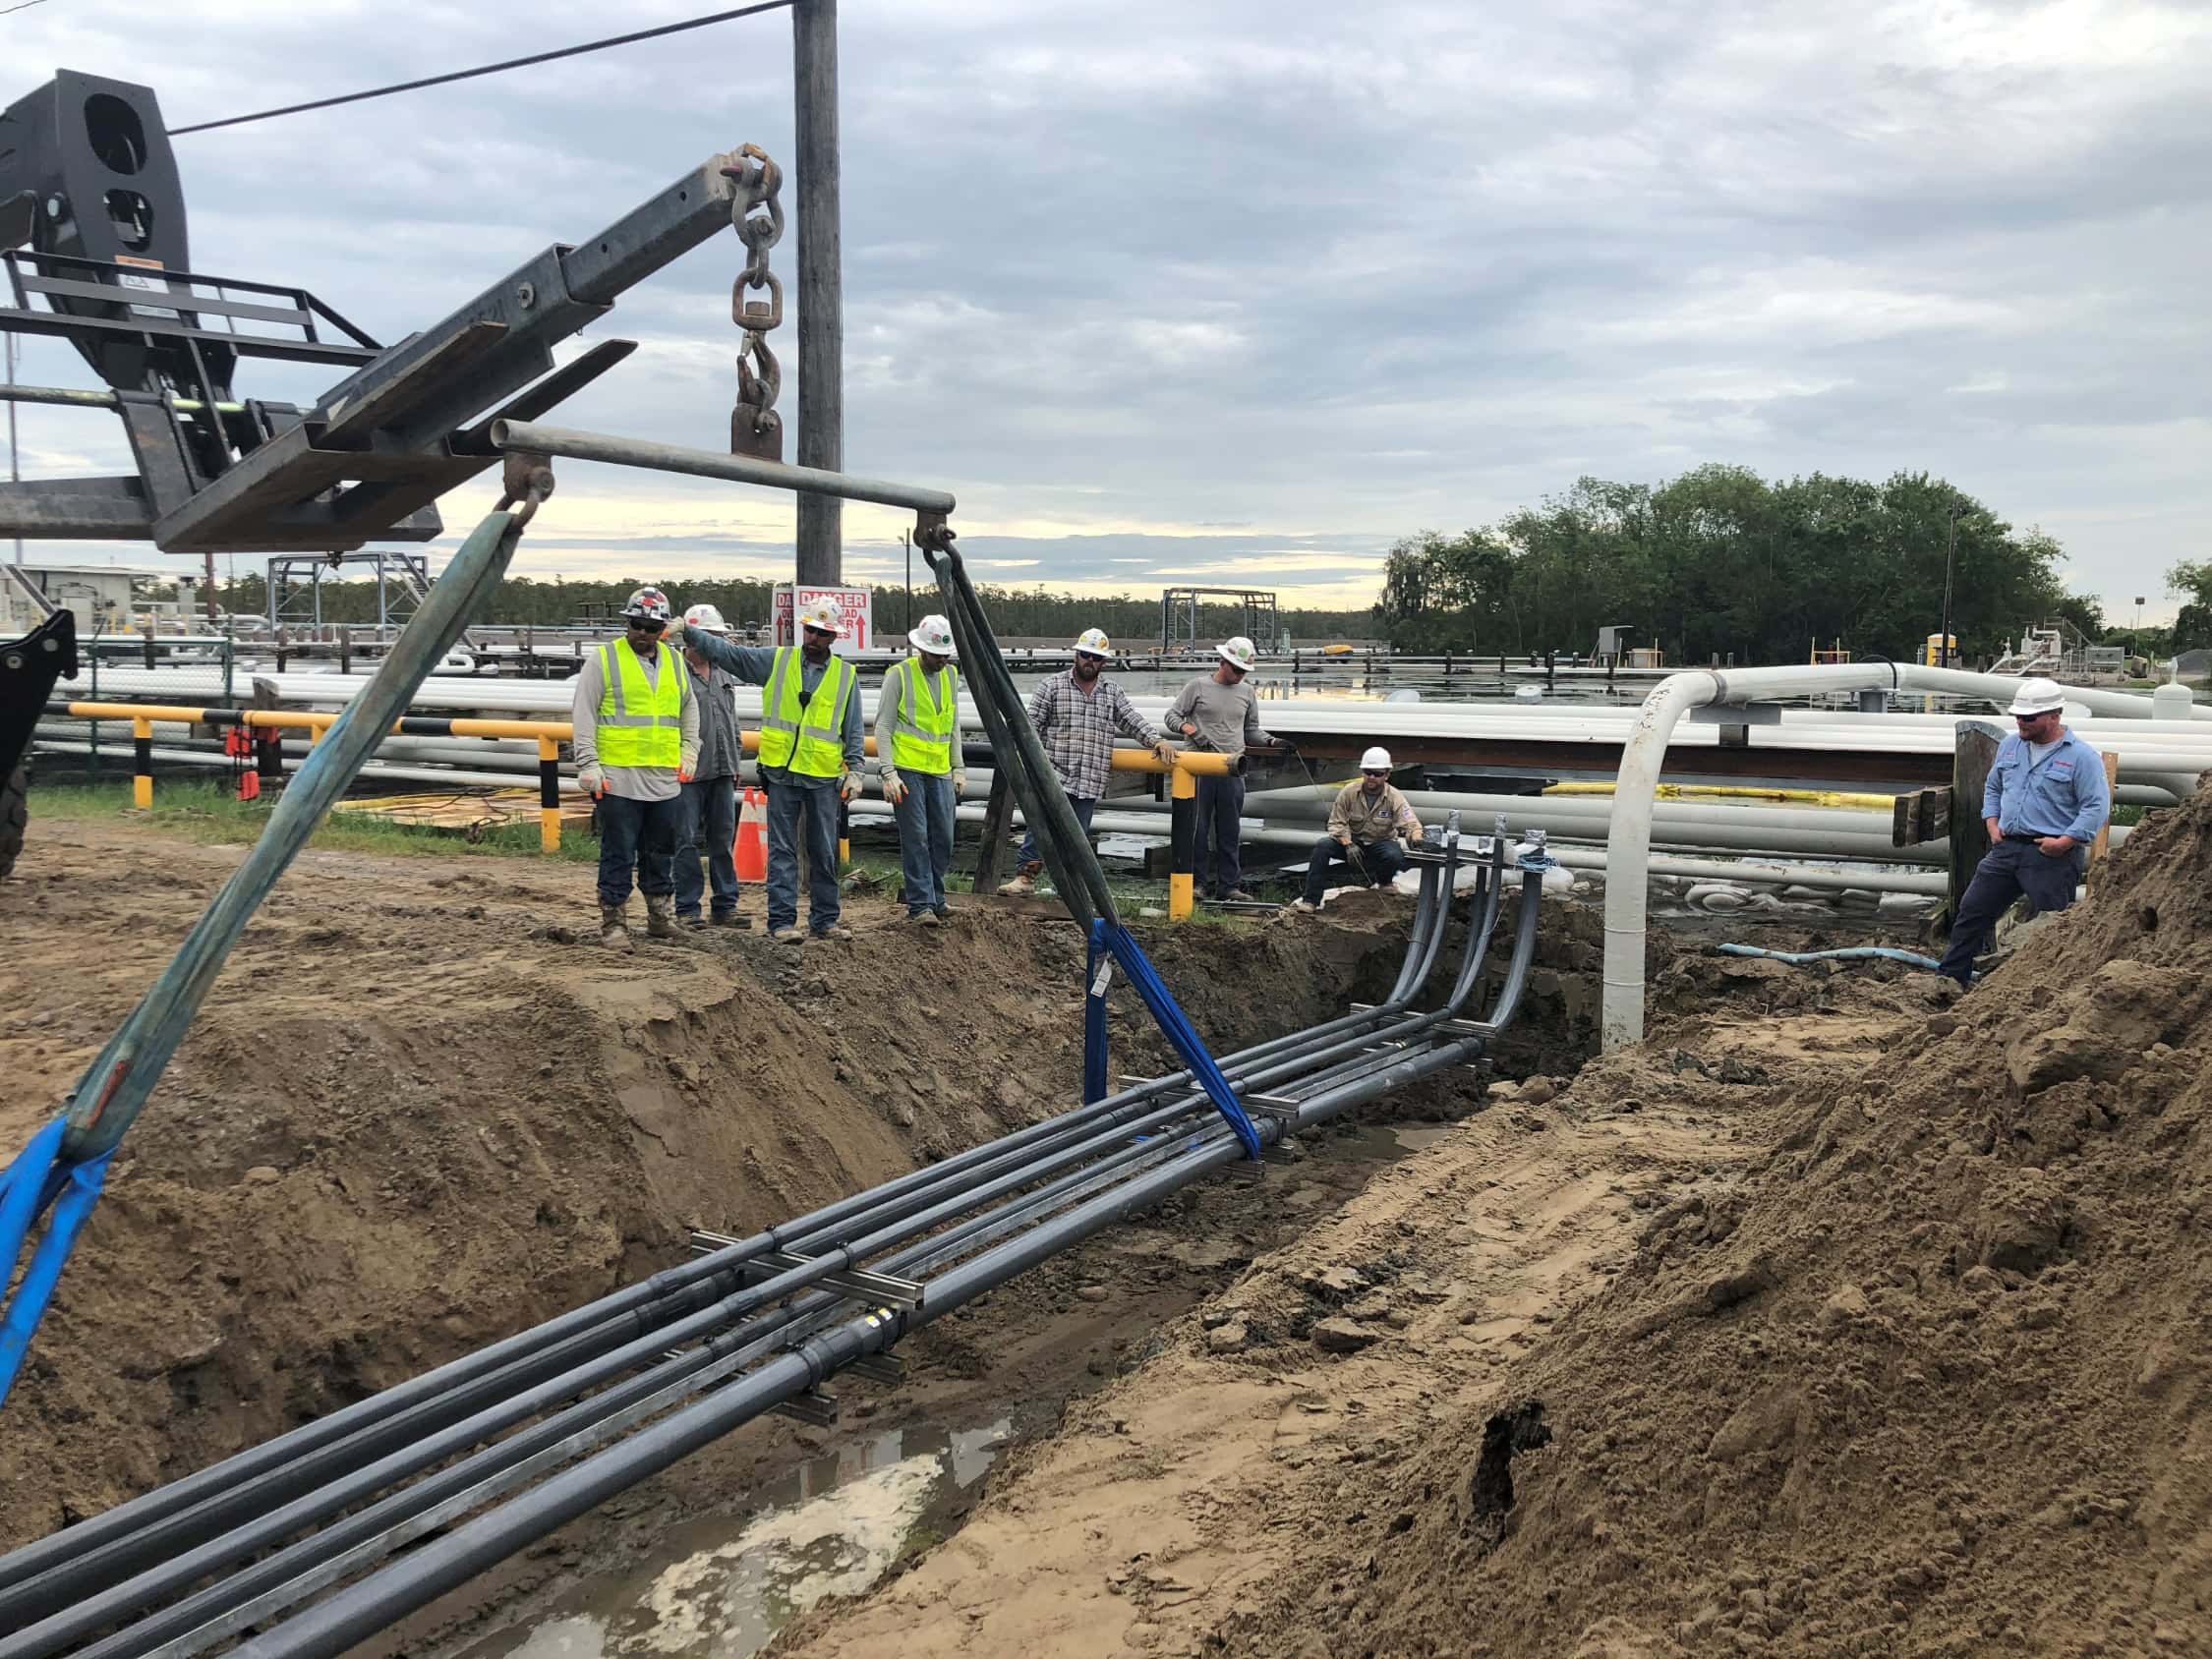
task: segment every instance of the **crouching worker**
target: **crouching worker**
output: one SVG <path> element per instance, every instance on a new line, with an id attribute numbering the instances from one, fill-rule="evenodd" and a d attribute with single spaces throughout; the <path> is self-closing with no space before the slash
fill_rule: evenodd
<path id="1" fill-rule="evenodd" d="M 1318 909 L 1332 869 L 1341 865 L 1357 873 L 1370 886 L 1387 885 L 1406 867 L 1407 846 L 1422 843 L 1423 829 L 1406 797 L 1389 782 L 1393 763 L 1385 749 L 1369 748 L 1361 759 L 1362 776 L 1342 787 L 1331 806 L 1327 833 L 1316 841 L 1302 897 L 1292 903 L 1292 910 L 1309 914 Z"/>

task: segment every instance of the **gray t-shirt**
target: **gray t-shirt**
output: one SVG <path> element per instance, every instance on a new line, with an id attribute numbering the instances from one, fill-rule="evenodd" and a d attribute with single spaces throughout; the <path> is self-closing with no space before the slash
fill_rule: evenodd
<path id="1" fill-rule="evenodd" d="M 1225 684 L 1210 674 L 1190 681 L 1172 704 L 1164 722 L 1170 738 L 1185 739 L 1184 725 L 1191 722 L 1199 728 L 1190 742 L 1195 748 L 1237 757 L 1250 747 L 1275 741 L 1257 722 L 1255 694 L 1249 683 Z"/>

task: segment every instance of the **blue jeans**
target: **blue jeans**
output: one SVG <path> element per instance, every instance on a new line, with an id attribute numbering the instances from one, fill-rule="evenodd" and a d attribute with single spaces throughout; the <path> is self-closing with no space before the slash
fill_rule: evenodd
<path id="1" fill-rule="evenodd" d="M 1307 902 L 1318 905 L 1321 901 L 1332 866 L 1339 863 L 1356 872 L 1361 867 L 1352 865 L 1350 853 L 1333 836 L 1323 835 L 1315 841 L 1304 893 Z M 1395 837 L 1359 847 L 1357 851 L 1369 885 L 1380 886 L 1388 883 L 1406 868 L 1406 843 Z"/>
<path id="2" fill-rule="evenodd" d="M 649 897 L 671 894 L 675 885 L 675 853 L 685 812 L 681 795 L 649 803 L 606 792 L 599 798 L 596 811 L 601 846 L 598 883 L 600 902 L 615 907 L 627 903 L 635 870 L 637 889 Z"/>
<path id="3" fill-rule="evenodd" d="M 1078 825 L 1087 832 L 1098 802 L 1096 798 L 1070 797 L 1070 804 Z M 1035 830 L 1031 828 L 1026 830 L 1019 852 L 1019 863 L 1024 866 L 1039 861 Z"/>
<path id="4" fill-rule="evenodd" d="M 835 779 L 809 779 L 786 773 L 786 781 L 768 780 L 768 925 L 771 931 L 796 925 L 798 909 L 798 868 L 801 816 L 805 820 L 805 846 L 809 870 L 809 926 L 819 932 L 838 923 L 843 905 L 838 871 L 838 834 L 841 805 Z"/>
<path id="5" fill-rule="evenodd" d="M 2006 838 L 1995 843 L 1980 862 L 1955 913 L 1940 971 L 1963 984 L 1970 983 L 1974 956 L 1984 947 L 1999 917 L 2023 892 L 2036 912 L 2065 910 L 2072 904 L 2087 854 L 2080 846 L 2061 857 L 2046 856 L 2034 841 Z"/>
<path id="6" fill-rule="evenodd" d="M 1242 775 L 1202 776 L 1196 779 L 1196 843 L 1193 849 L 1194 885 L 1219 899 L 1241 887 L 1240 843 L 1242 811 L 1246 794 L 1246 781 Z M 1214 878 L 1208 883 L 1209 864 Z"/>
<path id="7" fill-rule="evenodd" d="M 924 773 L 900 767 L 898 773 L 908 794 L 895 809 L 904 882 L 902 895 L 911 916 L 946 908 L 945 879 L 953 853 L 955 830 L 955 799 L 951 775 Z"/>
<path id="8" fill-rule="evenodd" d="M 676 853 L 674 887 L 677 914 L 686 917 L 698 916 L 707 880 L 711 879 L 714 915 L 731 914 L 737 907 L 740 893 L 732 857 L 738 805 L 730 777 L 698 778 L 681 786 L 685 812 L 683 834 Z M 708 862 L 704 880 L 700 860 L 702 852 Z"/>

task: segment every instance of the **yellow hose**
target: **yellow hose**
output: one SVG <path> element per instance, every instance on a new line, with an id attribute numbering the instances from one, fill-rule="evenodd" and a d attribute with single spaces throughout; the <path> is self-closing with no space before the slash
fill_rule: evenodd
<path id="1" fill-rule="evenodd" d="M 1892 794 L 1721 785 L 1688 785 L 1660 782 L 1656 788 L 1656 799 L 1731 798 L 1889 811 L 1895 800 Z M 1615 783 L 1599 781 L 1554 782 L 1543 791 L 1547 795 L 1612 795 L 1616 787 Z"/>

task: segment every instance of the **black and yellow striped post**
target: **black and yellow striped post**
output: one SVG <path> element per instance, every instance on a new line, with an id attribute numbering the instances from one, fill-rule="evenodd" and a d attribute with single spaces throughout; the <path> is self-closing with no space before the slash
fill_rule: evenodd
<path id="1" fill-rule="evenodd" d="M 541 851 L 548 854 L 558 853 L 561 843 L 560 806 L 558 784 L 558 745 L 555 739 L 541 734 L 538 739 L 541 837 Z"/>
<path id="2" fill-rule="evenodd" d="M 142 810 L 152 806 L 152 721 L 143 717 L 134 717 L 132 722 L 134 741 L 134 805 Z"/>

